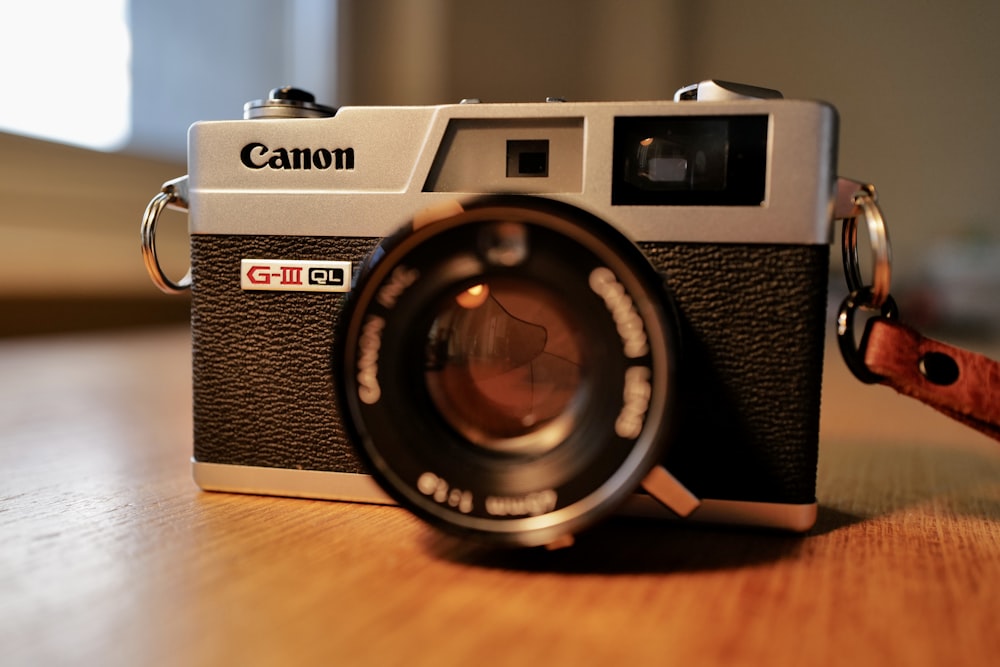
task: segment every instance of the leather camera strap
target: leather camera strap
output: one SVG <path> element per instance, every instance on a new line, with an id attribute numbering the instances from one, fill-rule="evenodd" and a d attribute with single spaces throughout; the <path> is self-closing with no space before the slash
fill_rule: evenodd
<path id="1" fill-rule="evenodd" d="M 877 382 L 891 387 L 900 393 L 924 402 L 945 414 L 1000 441 L 1000 363 L 982 355 L 958 348 L 924 337 L 913 329 L 894 320 L 877 317 L 868 321 L 862 346 L 864 361 L 869 370 L 881 377 Z"/>

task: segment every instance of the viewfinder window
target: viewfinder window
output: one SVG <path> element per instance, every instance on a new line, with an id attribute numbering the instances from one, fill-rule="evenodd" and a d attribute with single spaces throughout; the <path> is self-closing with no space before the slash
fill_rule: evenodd
<path id="1" fill-rule="evenodd" d="M 549 140 L 507 140 L 507 166 L 506 173 L 507 177 L 548 177 Z"/>
<path id="2" fill-rule="evenodd" d="M 658 117 L 618 117 L 615 122 L 612 198 L 613 205 L 645 205 L 758 206 L 765 200 L 768 122 L 768 116 L 662 116 Z"/>

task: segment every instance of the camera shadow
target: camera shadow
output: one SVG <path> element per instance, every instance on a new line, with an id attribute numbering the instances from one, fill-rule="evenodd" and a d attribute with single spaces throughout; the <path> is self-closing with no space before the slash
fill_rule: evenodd
<path id="1" fill-rule="evenodd" d="M 935 530 L 960 531 L 975 523 L 1000 521 L 1000 505 L 996 480 L 1000 478 L 1000 461 L 993 442 L 978 436 L 950 444 L 904 441 L 830 442 L 822 458 L 817 493 L 820 499 L 816 523 L 810 531 L 800 534 L 763 529 L 615 516 L 579 535 L 571 547 L 556 550 L 492 548 L 431 531 L 424 532 L 424 549 L 439 558 L 476 567 L 571 574 L 623 574 L 704 572 L 766 564 L 803 556 L 820 548 L 823 537 L 869 522 L 893 521 L 894 516 L 911 516 L 915 510 L 926 517 Z"/>
<path id="2" fill-rule="evenodd" d="M 569 574 L 621 574 L 694 572 L 730 569 L 769 563 L 796 556 L 810 539 L 858 522 L 864 518 L 821 506 L 818 511 L 817 523 L 808 533 L 800 534 L 772 530 L 687 523 L 623 516 L 614 516 L 577 536 L 571 547 L 550 550 L 545 548 L 515 549 L 496 548 L 429 531 L 425 535 L 424 547 L 432 556 L 475 567 Z"/>

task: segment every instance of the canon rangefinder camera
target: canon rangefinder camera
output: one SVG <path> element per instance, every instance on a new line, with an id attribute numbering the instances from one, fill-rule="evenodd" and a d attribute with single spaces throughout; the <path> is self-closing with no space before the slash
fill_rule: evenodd
<path id="1" fill-rule="evenodd" d="M 770 90 L 709 80 L 680 90 L 672 101 L 487 103 L 471 100 L 443 106 L 329 108 L 296 88 L 275 89 L 268 98 L 246 104 L 244 120 L 195 123 L 189 133 L 188 203 L 191 246 L 195 479 L 203 489 L 402 505 L 442 530 L 500 545 L 554 545 L 616 510 L 800 530 L 813 525 L 829 254 L 836 173 L 837 115 L 831 105 L 787 99 Z"/>

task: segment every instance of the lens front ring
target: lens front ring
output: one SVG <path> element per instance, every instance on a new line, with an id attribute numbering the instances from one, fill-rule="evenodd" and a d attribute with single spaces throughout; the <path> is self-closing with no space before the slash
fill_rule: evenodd
<path id="1" fill-rule="evenodd" d="M 369 470 L 396 500 L 440 528 L 501 544 L 537 546 L 577 530 L 611 511 L 634 491 L 650 468 L 661 460 L 670 426 L 675 339 L 671 308 L 660 279 L 639 251 L 610 226 L 577 210 L 530 200 L 468 208 L 464 213 L 401 234 L 383 244 L 378 260 L 359 280 L 345 309 L 335 348 L 335 373 L 346 426 Z M 552 294 L 565 305 L 566 321 L 581 328 L 581 372 L 571 398 L 554 404 L 549 435 L 566 430 L 546 446 L 505 451 L 465 436 L 427 389 L 428 336 L 459 295 L 478 285 L 517 286 L 527 294 Z M 545 347 L 527 343 L 537 323 L 519 313 L 515 324 L 524 330 L 511 350 L 511 371 L 522 374 L 529 365 L 544 370 Z M 470 386 L 486 377 L 486 399 L 518 397 L 502 387 L 512 379 L 489 375 L 489 365 L 505 355 L 494 352 L 483 362 L 480 353 L 466 354 L 468 375 L 480 374 Z M 528 247 L 522 262 L 495 261 L 484 238 L 501 237 L 510 249 L 511 224 L 525 230 Z M 473 339 L 465 335 L 446 341 L 455 349 Z M 507 251 L 493 256 L 511 258 Z"/>

